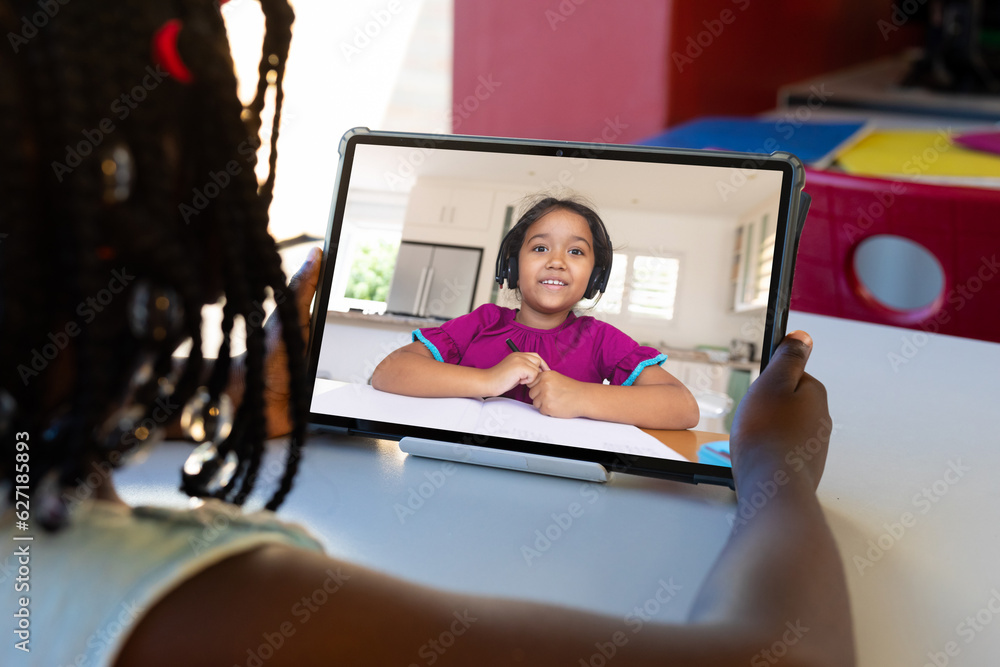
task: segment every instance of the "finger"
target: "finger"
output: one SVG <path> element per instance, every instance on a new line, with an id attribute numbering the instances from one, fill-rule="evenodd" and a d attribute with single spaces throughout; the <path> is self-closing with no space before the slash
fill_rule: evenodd
<path id="1" fill-rule="evenodd" d="M 535 353 L 521 353 L 522 355 L 520 360 L 525 368 L 529 369 L 534 375 L 538 372 L 541 362 L 540 358 Z"/>
<path id="2" fill-rule="evenodd" d="M 310 251 L 305 262 L 292 277 L 289 282 L 290 288 L 295 294 L 299 306 L 308 306 L 312 299 L 317 287 L 322 253 L 320 247 L 314 247 Z"/>
<path id="3" fill-rule="evenodd" d="M 536 353 L 532 352 L 525 355 L 529 356 L 535 367 L 540 370 L 545 371 L 549 370 L 548 366 L 542 357 Z"/>
<path id="4" fill-rule="evenodd" d="M 289 281 L 289 285 L 292 290 L 296 291 L 302 286 L 304 281 L 307 288 L 310 280 L 314 288 L 318 278 L 319 260 L 322 253 L 319 247 L 313 247 L 309 252 L 304 263 L 292 277 Z"/>
<path id="5" fill-rule="evenodd" d="M 522 378 L 519 384 L 523 384 L 532 387 L 540 381 L 541 375 L 537 368 L 531 367 L 526 369 L 526 373 L 522 374 Z"/>
<path id="6" fill-rule="evenodd" d="M 289 286 L 295 298 L 296 305 L 299 315 L 300 325 L 303 329 L 303 337 L 307 336 L 310 317 L 310 309 L 318 284 L 322 253 L 319 247 L 314 247 L 310 251 L 305 262 L 289 281 Z"/>
<path id="7" fill-rule="evenodd" d="M 517 354 L 521 355 L 532 364 L 536 368 L 540 368 L 543 370 L 548 370 L 544 360 L 540 355 L 534 352 L 521 352 Z"/>
<path id="8" fill-rule="evenodd" d="M 775 352 L 760 378 L 771 384 L 791 390 L 797 387 L 803 375 L 807 361 L 811 353 L 813 342 L 811 337 L 803 331 L 796 331 L 786 335 Z"/>

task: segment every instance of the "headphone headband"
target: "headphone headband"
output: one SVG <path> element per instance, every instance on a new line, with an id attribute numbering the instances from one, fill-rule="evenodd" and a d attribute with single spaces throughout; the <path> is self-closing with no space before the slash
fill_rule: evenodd
<path id="1" fill-rule="evenodd" d="M 513 248 L 514 242 L 513 235 L 516 225 L 507 232 L 501 243 L 498 253 L 495 269 L 495 280 L 502 289 L 506 281 L 508 289 L 516 289 L 518 285 L 519 266 L 518 257 L 521 247 Z M 583 297 L 587 299 L 593 299 L 600 293 L 605 293 L 610 277 L 610 266 L 599 266 L 596 262 Z"/>

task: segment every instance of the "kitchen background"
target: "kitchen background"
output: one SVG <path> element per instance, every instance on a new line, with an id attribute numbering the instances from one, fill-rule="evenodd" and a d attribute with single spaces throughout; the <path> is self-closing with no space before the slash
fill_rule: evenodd
<path id="1" fill-rule="evenodd" d="M 578 312 L 604 319 L 638 340 L 670 355 L 664 367 L 692 389 L 703 411 L 699 430 L 727 432 L 731 408 L 745 392 L 759 365 L 747 357 L 759 354 L 780 188 L 780 174 L 773 172 L 588 159 L 385 146 L 359 145 L 353 161 L 317 377 L 365 384 L 383 356 L 409 341 L 412 329 L 436 325 L 490 301 L 516 308 L 514 294 L 496 287 L 494 270 L 499 244 L 527 199 L 540 193 L 583 196 L 596 207 L 608 229 L 616 252 L 608 291 L 595 304 L 584 302 Z"/>

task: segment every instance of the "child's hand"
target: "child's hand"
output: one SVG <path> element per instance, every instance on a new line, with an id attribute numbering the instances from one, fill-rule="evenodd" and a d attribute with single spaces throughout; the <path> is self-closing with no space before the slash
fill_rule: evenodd
<path id="1" fill-rule="evenodd" d="M 290 390 L 290 381 L 286 348 L 282 338 L 280 319 L 275 311 L 267 320 L 264 325 L 266 337 L 266 357 L 264 362 L 265 382 L 264 394 L 267 429 L 267 437 L 272 438 L 292 432 L 292 422 L 289 410 Z M 306 261 L 289 281 L 289 289 L 293 293 L 299 315 L 301 333 L 304 343 L 308 343 L 310 316 L 310 305 L 317 289 L 322 253 L 321 248 L 314 248 L 309 254 Z M 238 393 L 242 397 L 242 387 Z"/>
<path id="2" fill-rule="evenodd" d="M 812 339 L 803 332 L 793 332 L 783 340 L 766 369 L 751 386 L 735 414 L 731 435 L 734 474 L 738 488 L 742 479 L 758 476 L 774 477 L 781 468 L 793 479 L 802 471 L 814 491 L 818 484 L 824 468 L 832 425 L 827 405 L 826 392 L 822 384 L 804 371 L 812 346 Z"/>
<path id="3" fill-rule="evenodd" d="M 555 371 L 548 370 L 539 374 L 535 380 L 529 384 L 529 396 L 532 400 L 534 406 L 543 414 L 550 416 L 562 418 L 569 418 L 578 417 L 583 415 L 582 407 L 584 403 L 580 391 L 586 384 L 570 378 Z"/>
<path id="4" fill-rule="evenodd" d="M 529 352 L 517 352 L 510 354 L 497 364 L 489 369 L 488 380 L 488 396 L 499 396 L 520 384 L 525 384 L 529 385 L 534 382 L 540 373 L 549 369 L 546 363 L 538 354 Z"/>

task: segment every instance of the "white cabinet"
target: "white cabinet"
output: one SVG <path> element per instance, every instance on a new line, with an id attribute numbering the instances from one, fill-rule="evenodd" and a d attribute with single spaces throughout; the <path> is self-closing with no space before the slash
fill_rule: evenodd
<path id="1" fill-rule="evenodd" d="M 487 189 L 418 183 L 411 192 L 407 207 L 405 220 L 407 226 L 432 227 L 473 230 L 486 230 L 489 226 L 493 203 L 493 191 Z"/>

